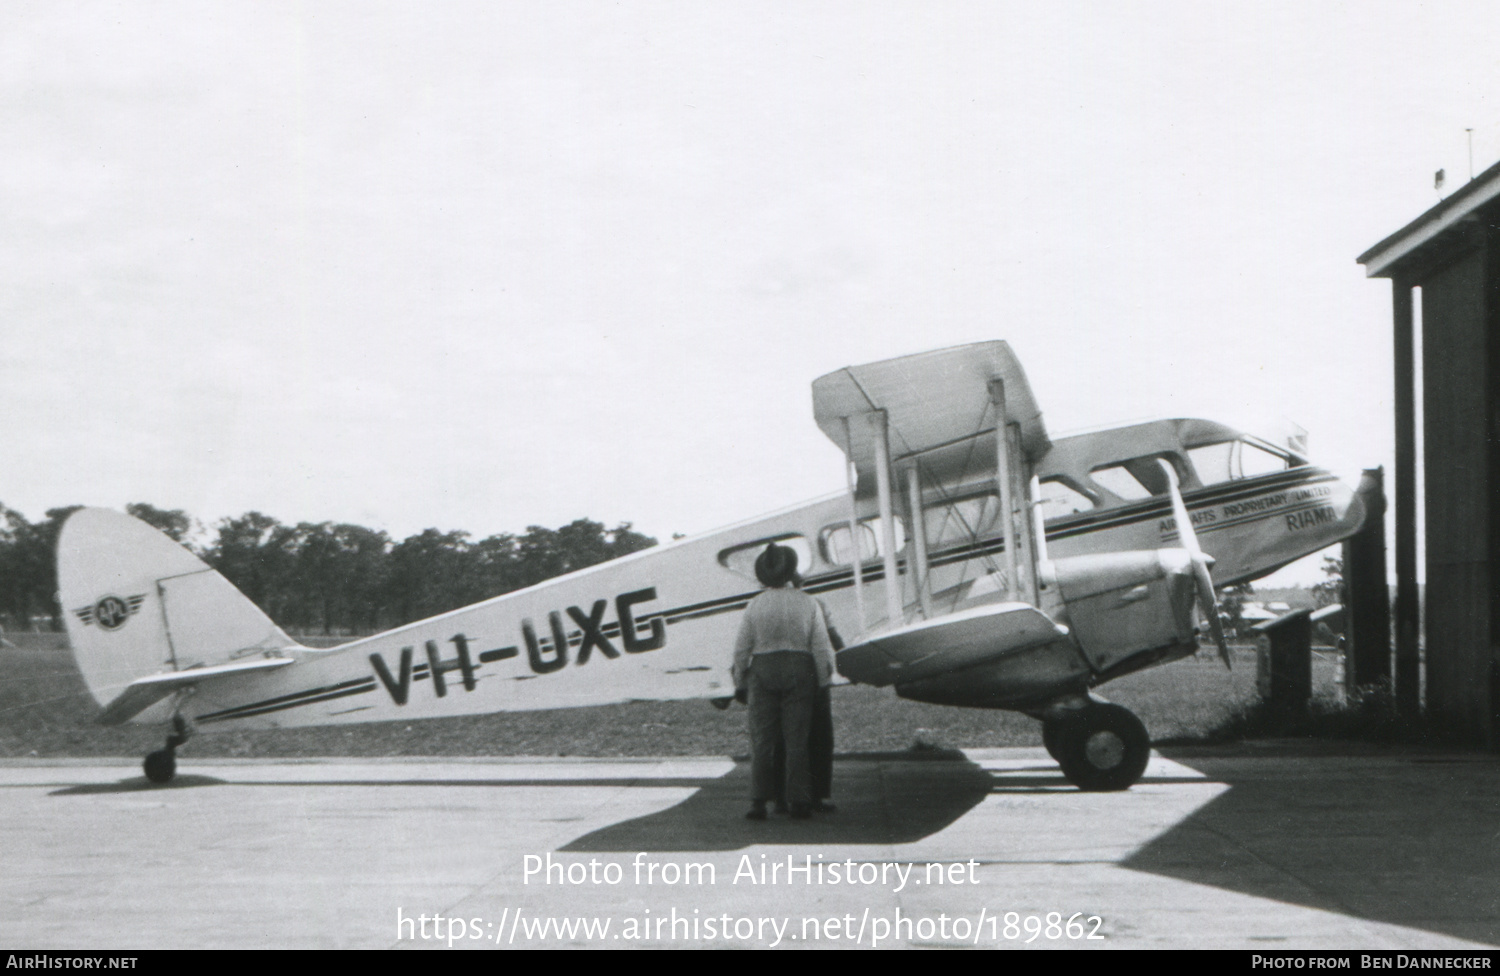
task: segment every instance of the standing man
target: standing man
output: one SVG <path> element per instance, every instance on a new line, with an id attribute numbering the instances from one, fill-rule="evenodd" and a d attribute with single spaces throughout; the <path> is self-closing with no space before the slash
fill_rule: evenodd
<path id="1" fill-rule="evenodd" d="M 792 818 L 809 818 L 813 807 L 809 744 L 815 696 L 820 688 L 827 688 L 832 676 L 832 649 L 823 610 L 817 601 L 795 588 L 797 556 L 794 550 L 773 543 L 756 559 L 755 573 L 765 589 L 752 600 L 744 612 L 735 647 L 733 671 L 737 697 L 749 697 L 752 750 L 752 806 L 747 819 L 766 820 L 766 804 L 780 794 L 775 757 L 778 742 L 786 749 L 784 787 Z"/>
<path id="2" fill-rule="evenodd" d="M 809 756 L 812 806 L 813 812 L 830 813 L 837 811 L 831 800 L 831 789 L 833 773 L 834 738 L 831 708 L 831 685 L 820 686 L 815 695 L 809 735 Z M 775 752 L 776 781 L 780 787 L 775 797 L 775 810 L 779 813 L 787 813 L 785 782 L 786 756 L 784 746 L 778 741 Z M 834 625 L 826 605 L 821 598 L 814 598 L 823 612 L 832 651 L 836 655 L 845 645 Z"/>

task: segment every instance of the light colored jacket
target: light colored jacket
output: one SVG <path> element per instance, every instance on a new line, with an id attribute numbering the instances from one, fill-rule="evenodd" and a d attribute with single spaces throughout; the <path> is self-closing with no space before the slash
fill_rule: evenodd
<path id="1" fill-rule="evenodd" d="M 733 672 L 736 688 L 743 687 L 754 654 L 783 651 L 802 651 L 813 656 L 820 685 L 828 686 L 833 672 L 833 652 L 828 633 L 828 624 L 818 601 L 794 588 L 765 589 L 753 599 L 744 611 L 735 646 Z"/>

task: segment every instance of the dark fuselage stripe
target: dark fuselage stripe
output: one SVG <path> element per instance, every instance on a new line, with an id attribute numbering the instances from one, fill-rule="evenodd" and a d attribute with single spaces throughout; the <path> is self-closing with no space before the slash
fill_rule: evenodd
<path id="1" fill-rule="evenodd" d="M 243 706 L 238 709 L 231 710 L 235 714 L 217 713 L 211 716 L 199 716 L 196 721 L 203 723 L 233 720 L 302 706 L 318 702 L 329 701 L 354 695 L 368 693 L 375 690 L 375 684 L 373 680 L 359 686 L 326 693 L 309 698 L 272 705 L 256 706 Z"/>

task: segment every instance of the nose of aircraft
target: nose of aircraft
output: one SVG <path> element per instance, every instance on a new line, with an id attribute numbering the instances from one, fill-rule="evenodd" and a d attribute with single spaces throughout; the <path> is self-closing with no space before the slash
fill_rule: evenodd
<path id="1" fill-rule="evenodd" d="M 1335 480 L 1327 471 L 1316 470 L 1306 488 L 1292 492 L 1293 504 L 1288 512 L 1284 510 L 1280 520 L 1285 525 L 1277 534 L 1281 540 L 1272 544 L 1273 549 L 1283 549 L 1284 562 L 1321 550 L 1347 539 L 1359 531 L 1367 517 L 1367 505 L 1361 495 L 1342 481 Z M 1304 493 L 1321 493 L 1323 497 L 1312 496 L 1304 500 L 1298 496 Z"/>

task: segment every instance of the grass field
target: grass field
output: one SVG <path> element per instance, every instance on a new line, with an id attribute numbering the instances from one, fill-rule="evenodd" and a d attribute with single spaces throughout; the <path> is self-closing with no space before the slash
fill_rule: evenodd
<path id="1" fill-rule="evenodd" d="M 183 750 L 184 756 L 216 757 L 389 756 L 574 756 L 741 755 L 748 752 L 747 716 L 741 705 L 722 712 L 704 701 L 638 702 L 588 708 L 498 714 L 422 721 L 256 732 L 224 732 L 196 736 Z M 62 635 L 10 635 L 15 648 L 0 648 L 0 756 L 140 756 L 162 745 L 163 729 L 136 726 L 108 729 L 92 724 L 99 709 L 85 689 Z M 918 742 L 937 747 L 990 747 L 1040 744 L 1039 723 L 1016 713 L 930 705 L 898 699 L 889 689 L 850 686 L 834 688 L 835 739 L 839 753 L 880 752 L 908 749 Z M 1256 700 L 1254 648 L 1236 646 L 1233 671 L 1227 671 L 1211 652 L 1116 680 L 1100 689 L 1101 694 L 1137 712 L 1156 741 L 1208 738 Z M 1332 654 L 1314 652 L 1314 693 L 1333 695 L 1335 669 Z"/>

